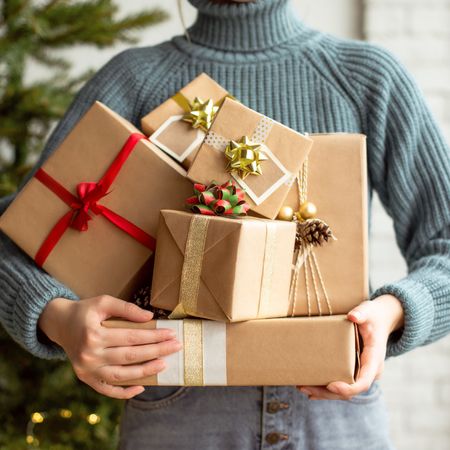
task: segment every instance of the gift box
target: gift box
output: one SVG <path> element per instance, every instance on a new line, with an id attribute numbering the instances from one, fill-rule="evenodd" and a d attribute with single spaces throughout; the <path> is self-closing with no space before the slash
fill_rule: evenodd
<path id="1" fill-rule="evenodd" d="M 143 131 L 150 136 L 150 140 L 186 168 L 189 168 L 221 103 L 229 93 L 206 74 L 202 73 L 172 97 L 142 118 L 141 123 Z"/>
<path id="2" fill-rule="evenodd" d="M 158 241 L 152 285 L 151 302 L 153 307 L 173 311 L 171 318 L 187 317 L 187 315 L 221 321 L 241 321 L 255 318 L 282 317 L 286 316 L 289 310 L 289 291 L 292 257 L 294 248 L 295 224 L 288 222 L 251 218 L 232 219 L 214 216 L 207 216 L 178 211 L 162 210 L 157 237 Z"/>
<path id="3" fill-rule="evenodd" d="M 356 326 L 344 316 L 325 316 L 327 317 L 267 319 L 228 324 L 198 319 L 172 320 L 160 320 L 138 323 L 116 320 L 103 321 L 103 326 L 110 328 L 146 329 L 167 328 L 175 331 L 177 339 L 184 344 L 181 351 L 164 358 L 167 367 L 158 375 L 117 383 L 124 385 L 237 386 L 324 385 L 334 381 L 354 382 L 359 370 L 359 340 Z"/>
<path id="4" fill-rule="evenodd" d="M 291 186 L 311 148 L 312 140 L 285 126 L 262 115 L 227 97 L 221 107 L 188 173 L 188 177 L 194 182 L 207 183 L 212 179 L 222 183 L 232 176 L 240 187 L 246 191 L 246 198 L 252 211 L 260 215 L 271 219 L 275 218 L 287 195 Z"/>
<path id="5" fill-rule="evenodd" d="M 0 219 L 0 229 L 50 274 L 66 285 L 82 298 L 106 294 L 126 299 L 134 291 L 142 276 L 148 277 L 158 224 L 159 211 L 164 208 L 183 209 L 185 199 L 192 191 L 192 184 L 185 178 L 186 172 L 176 163 L 147 140 L 134 126 L 97 101 L 78 123 L 59 147 L 30 180 Z"/>
<path id="6" fill-rule="evenodd" d="M 302 257 L 296 284 L 292 292 L 293 314 L 297 316 L 306 315 L 335 314 L 345 314 L 368 297 L 368 232 L 366 154 L 366 137 L 362 135 L 338 133 L 334 134 L 311 135 L 314 143 L 307 162 L 307 202 L 314 205 L 317 211 L 314 215 L 322 220 L 331 230 L 336 239 L 331 239 L 321 245 L 311 246 Z M 296 211 L 300 210 L 299 183 L 292 188 L 284 204 Z"/>

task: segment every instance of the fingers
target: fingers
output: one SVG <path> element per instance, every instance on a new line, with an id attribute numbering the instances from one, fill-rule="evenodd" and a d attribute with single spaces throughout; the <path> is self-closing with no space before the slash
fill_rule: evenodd
<path id="1" fill-rule="evenodd" d="M 368 346 L 364 350 L 361 356 L 361 369 L 357 380 L 354 384 L 350 384 L 342 382 L 336 382 L 330 383 L 327 387 L 328 390 L 340 396 L 345 399 L 349 399 L 356 395 L 366 392 L 371 386 L 380 373 L 380 367 L 382 367 L 382 360 L 381 362 L 377 351 L 374 347 Z"/>
<path id="2" fill-rule="evenodd" d="M 298 389 L 304 394 L 307 395 L 310 400 L 344 400 L 341 396 L 333 393 L 329 391 L 326 387 L 316 386 L 306 386 L 300 387 L 299 385 Z"/>
<path id="3" fill-rule="evenodd" d="M 117 347 L 136 346 L 161 342 L 175 338 L 176 334 L 173 330 L 167 329 L 155 329 L 151 330 L 133 329 L 124 329 L 116 328 L 118 329 L 103 328 L 101 335 L 103 340 L 104 348 Z"/>
<path id="4" fill-rule="evenodd" d="M 349 320 L 359 325 L 363 324 L 364 323 L 368 320 L 369 316 L 369 310 L 371 306 L 371 302 L 369 301 L 364 301 L 359 305 L 349 312 L 347 315 L 348 320 Z"/>
<path id="5" fill-rule="evenodd" d="M 99 379 L 103 380 L 108 384 L 114 385 L 136 379 L 152 376 L 157 374 L 164 370 L 165 366 L 165 362 L 160 359 L 154 359 L 154 360 L 141 364 L 122 366 L 118 365 L 101 367 L 97 372 Z"/>
<path id="6" fill-rule="evenodd" d="M 145 322 L 151 320 L 153 317 L 153 313 L 145 310 L 132 303 L 128 302 L 109 296 L 102 296 L 97 300 L 98 308 L 102 320 L 112 317 L 116 317 L 135 322 Z"/>
<path id="7" fill-rule="evenodd" d="M 100 394 L 113 398 L 126 400 L 131 398 L 142 393 L 146 389 L 142 386 L 135 386 L 125 387 L 115 386 L 103 383 L 99 380 L 93 380 L 89 385 Z"/>
<path id="8" fill-rule="evenodd" d="M 126 365 L 139 363 L 155 359 L 172 354 L 180 350 L 182 347 L 181 343 L 174 339 L 161 342 L 162 343 L 136 346 L 136 345 L 128 347 L 115 347 L 106 349 L 104 356 L 105 362 L 110 365 Z"/>

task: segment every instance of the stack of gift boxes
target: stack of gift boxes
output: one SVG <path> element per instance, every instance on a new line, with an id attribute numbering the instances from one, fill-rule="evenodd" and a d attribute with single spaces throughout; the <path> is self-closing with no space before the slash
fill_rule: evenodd
<path id="1" fill-rule="evenodd" d="M 55 152 L 34 175 L 0 219 L 0 229 L 34 259 L 36 263 L 83 298 L 107 294 L 129 300 L 138 287 L 151 284 L 151 305 L 167 312 L 168 318 L 141 323 L 110 319 L 103 326 L 126 328 L 172 328 L 183 345 L 183 350 L 166 358 L 166 369 L 158 375 L 121 384 L 170 385 L 322 385 L 338 380 L 352 382 L 358 371 L 359 341 L 356 327 L 344 315 L 368 296 L 367 261 L 367 205 L 365 136 L 353 134 L 303 135 L 244 106 L 204 73 L 142 119 L 143 132 L 97 101 L 78 123 Z"/>

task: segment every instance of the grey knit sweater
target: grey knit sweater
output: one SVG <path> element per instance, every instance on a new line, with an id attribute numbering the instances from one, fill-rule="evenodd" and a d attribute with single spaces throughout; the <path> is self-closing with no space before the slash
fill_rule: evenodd
<path id="1" fill-rule="evenodd" d="M 405 328 L 390 339 L 387 355 L 397 355 L 442 337 L 450 331 L 450 163 L 449 148 L 431 115 L 418 88 L 398 61 L 383 49 L 363 42 L 341 40 L 311 29 L 297 19 L 288 0 L 259 0 L 255 3 L 221 6 L 212 4 L 207 0 L 190 0 L 200 10 L 197 20 L 190 30 L 192 44 L 180 37 L 153 47 L 131 49 L 116 56 L 84 86 L 50 138 L 38 166 L 51 154 L 95 100 L 101 101 L 138 126 L 140 118 L 176 92 L 201 72 L 206 72 L 248 106 L 301 132 L 358 132 L 368 135 L 368 161 L 370 188 L 377 191 L 386 210 L 394 221 L 397 243 L 408 265 L 409 275 L 374 292 L 371 298 L 388 292 L 402 301 L 405 312 Z M 11 336 L 33 354 L 43 358 L 64 357 L 64 352 L 56 345 L 40 342 L 37 336 L 37 320 L 45 305 L 55 297 L 78 298 L 71 291 L 40 269 L 5 236 L 0 234 L 0 321 Z M 1 213 L 13 198 L 0 202 Z"/>

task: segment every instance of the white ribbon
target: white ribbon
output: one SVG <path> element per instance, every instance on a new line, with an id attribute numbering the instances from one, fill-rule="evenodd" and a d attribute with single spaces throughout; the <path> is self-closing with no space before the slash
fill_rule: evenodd
<path id="1" fill-rule="evenodd" d="M 203 361 L 203 377 L 204 385 L 217 386 L 227 386 L 226 354 L 226 323 L 205 320 L 201 320 L 202 325 Z M 166 364 L 166 368 L 157 375 L 157 384 L 169 386 L 181 386 L 185 385 L 184 372 L 184 349 L 163 358 Z M 184 339 L 183 320 L 157 320 L 157 329 L 164 328 L 173 330 L 176 334 L 175 338 L 183 343 Z"/>

